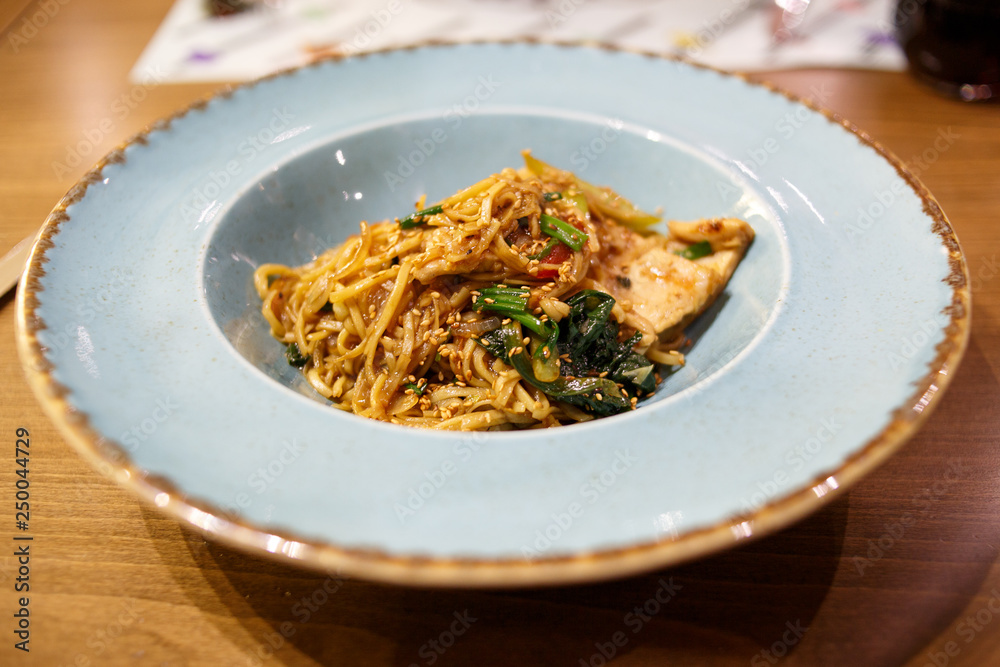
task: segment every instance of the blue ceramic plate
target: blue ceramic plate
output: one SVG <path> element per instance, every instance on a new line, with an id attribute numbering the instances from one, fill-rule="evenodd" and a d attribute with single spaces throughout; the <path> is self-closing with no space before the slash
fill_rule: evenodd
<path id="1" fill-rule="evenodd" d="M 931 195 L 895 158 L 842 120 L 809 104 L 730 75 L 653 56 L 588 47 L 516 43 L 421 47 L 325 62 L 230 91 L 158 124 L 103 160 L 55 209 L 39 236 L 19 296 L 19 347 L 32 387 L 67 439 L 103 472 L 213 538 L 306 565 L 373 579 L 420 585 L 499 586 L 596 580 L 660 567 L 727 547 L 786 525 L 820 506 L 898 449 L 935 406 L 967 342 L 969 298 L 964 261 L 952 230 Z M 356 230 L 360 219 L 380 220 L 409 210 L 420 194 L 438 199 L 519 160 L 523 148 L 675 219 L 733 215 L 750 221 L 758 235 L 721 299 L 691 328 L 696 341 L 685 366 L 634 412 L 586 424 L 533 432 L 468 434 L 409 429 L 340 413 L 305 387 L 260 318 L 250 275 L 261 262 L 302 263 Z"/>

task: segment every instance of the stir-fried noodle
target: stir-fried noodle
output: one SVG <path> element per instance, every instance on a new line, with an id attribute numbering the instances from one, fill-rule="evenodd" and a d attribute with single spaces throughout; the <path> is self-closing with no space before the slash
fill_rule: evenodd
<path id="1" fill-rule="evenodd" d="M 683 330 L 659 331 L 631 302 L 610 297 L 627 282 L 613 268 L 629 246 L 653 239 L 679 256 L 693 244 L 651 233 L 644 228 L 659 219 L 645 214 L 608 189 L 591 186 L 572 174 L 541 163 L 526 153 L 527 168 L 503 170 L 427 208 L 423 199 L 406 219 L 360 224 L 360 232 L 301 267 L 265 264 L 253 276 L 273 336 L 288 345 L 289 362 L 301 366 L 310 385 L 337 407 L 370 418 L 414 426 L 466 430 L 557 426 L 633 408 L 642 395 L 653 390 L 659 378 L 654 364 L 682 365 Z M 607 368 L 587 367 L 594 360 Z"/>

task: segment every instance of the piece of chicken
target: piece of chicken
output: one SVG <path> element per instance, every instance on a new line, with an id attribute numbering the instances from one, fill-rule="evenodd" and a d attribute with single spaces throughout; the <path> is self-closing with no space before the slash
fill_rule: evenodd
<path id="1" fill-rule="evenodd" d="M 653 335 L 664 341 L 676 339 L 690 322 L 707 308 L 723 290 L 753 239 L 754 231 L 746 222 L 732 217 L 685 222 L 668 222 L 669 236 L 656 235 L 645 237 L 622 227 L 602 240 L 610 246 L 609 261 L 601 267 L 600 282 L 626 311 L 626 321 L 644 334 L 643 344 L 650 345 Z M 687 259 L 679 254 L 694 244 L 707 241 L 711 246 L 711 254 L 695 259 Z"/>

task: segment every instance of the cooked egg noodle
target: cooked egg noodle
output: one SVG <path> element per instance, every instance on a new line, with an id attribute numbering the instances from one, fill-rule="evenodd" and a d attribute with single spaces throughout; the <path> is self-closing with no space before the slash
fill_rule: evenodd
<path id="1" fill-rule="evenodd" d="M 440 202 L 442 212 L 424 217 L 413 228 L 403 229 L 395 222 L 361 223 L 360 232 L 300 268 L 265 263 L 255 271 L 254 283 L 273 336 L 284 343 L 294 343 L 305 360 L 304 375 L 311 387 L 339 408 L 367 417 L 413 426 L 462 430 L 502 429 L 551 426 L 593 418 L 578 407 L 553 400 L 476 342 L 475 335 L 452 332 L 452 325 L 478 321 L 490 316 L 473 308 L 479 290 L 497 283 L 530 288 L 528 303 L 535 313 L 556 321 L 569 312 L 560 298 L 584 289 L 602 289 L 588 273 L 591 263 L 601 261 L 599 225 L 615 224 L 577 208 L 570 198 L 546 202 L 542 193 L 572 188 L 572 182 L 544 181 L 524 170 L 506 169 Z M 589 236 L 582 249 L 557 266 L 529 257 L 548 243 L 537 222 L 543 211 L 573 223 Z M 643 328 L 629 322 L 628 314 L 617 304 L 613 316 L 631 331 Z M 646 351 L 660 361 L 674 359 L 654 341 Z"/>

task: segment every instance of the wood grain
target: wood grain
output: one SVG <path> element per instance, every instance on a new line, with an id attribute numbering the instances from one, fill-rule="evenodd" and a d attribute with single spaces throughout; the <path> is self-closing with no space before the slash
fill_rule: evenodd
<path id="1" fill-rule="evenodd" d="M 909 164 L 936 196 L 959 234 L 973 278 L 974 317 L 971 344 L 946 397 L 920 433 L 898 455 L 830 506 L 782 533 L 686 566 L 599 585 L 499 592 L 409 590 L 301 571 L 214 545 L 143 504 L 94 472 L 62 441 L 27 389 L 13 345 L 14 297 L 0 298 L 1 433 L 12 453 L 15 428 L 31 432 L 31 654 L 14 651 L 11 631 L 17 563 L 13 553 L 13 455 L 0 468 L 0 620 L 0 663 L 50 665 L 430 665 L 556 665 L 603 664 L 602 649 L 621 665 L 765 665 L 781 653 L 787 665 L 1000 665 L 1000 386 L 1000 266 L 1000 107 L 971 106 L 938 97 L 904 74 L 838 70 L 756 74 L 846 116 Z M 177 85 L 145 88 L 143 100 L 121 115 L 114 102 L 135 92 L 126 75 L 169 7 L 168 0 L 139 3 L 73 0 L 16 53 L 4 35 L 0 54 L 0 255 L 39 225 L 56 201 L 95 160 L 147 124 L 207 94 L 217 86 Z M 679 587 L 675 596 L 636 628 L 634 609 L 651 599 L 664 582 Z M 445 641 L 455 615 L 466 615 L 468 627 L 439 658 L 429 642 Z M 76 146 L 87 150 L 78 165 L 68 165 Z M 941 132 L 953 138 L 945 150 L 934 149 Z"/>

